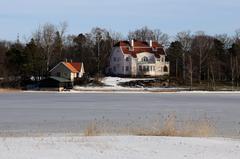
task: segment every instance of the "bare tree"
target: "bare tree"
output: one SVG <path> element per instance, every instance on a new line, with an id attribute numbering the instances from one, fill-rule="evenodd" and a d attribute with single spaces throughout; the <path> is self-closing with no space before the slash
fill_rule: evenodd
<path id="1" fill-rule="evenodd" d="M 220 35 L 215 35 L 215 39 L 219 40 L 223 45 L 223 48 L 224 52 L 219 57 L 219 61 L 223 67 L 224 64 L 225 71 L 224 69 L 225 72 L 222 71 L 220 67 L 221 67 L 219 63 L 218 67 L 219 71 L 218 70 L 219 75 L 221 74 L 225 76 L 225 80 L 229 79 L 228 76 L 230 75 L 232 86 L 232 90 L 234 86 L 234 70 L 232 58 L 233 58 L 232 53 L 231 54 L 230 50 L 233 45 L 234 41 L 232 37 L 230 37 L 226 34 L 218 34 Z M 219 80 L 221 80 L 220 77 Z"/>
<path id="2" fill-rule="evenodd" d="M 169 35 L 165 33 L 163 33 L 160 29 L 157 29 L 153 30 L 153 40 L 154 40 L 161 44 L 162 46 L 167 47 L 168 47 L 170 43 L 169 40 Z"/>
<path id="3" fill-rule="evenodd" d="M 65 34 L 67 30 L 68 25 L 67 22 L 61 22 L 58 27 L 57 27 L 60 34 L 60 36 L 63 40 L 65 35 Z"/>
<path id="4" fill-rule="evenodd" d="M 0 41 L 0 77 L 4 76 L 6 72 L 5 63 L 4 65 L 5 61 L 6 53 L 8 50 L 10 46 L 10 43 L 6 41 Z"/>
<path id="5" fill-rule="evenodd" d="M 177 33 L 176 40 L 180 42 L 182 46 L 183 50 L 182 56 L 183 70 L 182 68 L 183 72 L 182 74 L 184 82 L 186 81 L 186 53 L 187 55 L 190 51 L 192 43 L 192 39 L 191 32 L 189 31 L 185 31 Z"/>
<path id="6" fill-rule="evenodd" d="M 54 54 L 56 51 L 56 46 L 57 44 L 59 48 L 57 52 L 61 55 L 61 52 L 63 48 L 64 36 L 65 33 L 67 28 L 67 24 L 66 22 L 62 22 L 57 28 L 55 25 L 48 23 L 47 23 L 42 26 L 40 26 L 38 30 L 34 33 L 33 32 L 33 37 L 37 44 L 37 45 L 42 47 L 44 51 L 44 55 L 46 60 L 46 65 L 47 71 L 49 70 L 52 60 L 52 58 Z"/>
<path id="7" fill-rule="evenodd" d="M 153 36 L 153 31 L 146 26 L 139 29 L 134 30 L 136 31 L 130 31 L 128 35 L 128 38 L 129 40 L 134 39 L 144 41 L 152 40 Z"/>
<path id="8" fill-rule="evenodd" d="M 57 45 L 58 49 L 57 51 L 59 52 L 59 56 L 62 57 L 62 53 L 63 51 L 64 45 L 66 42 L 67 36 L 66 38 L 65 34 L 67 30 L 68 25 L 67 22 L 61 22 L 57 28 L 58 31 L 56 33 L 55 44 Z"/>
<path id="9" fill-rule="evenodd" d="M 143 41 L 147 41 L 152 40 L 156 41 L 165 47 L 169 46 L 170 42 L 169 41 L 169 36 L 165 33 L 164 33 L 159 29 L 153 29 L 155 30 L 150 29 L 146 26 L 139 29 L 134 30 L 136 31 L 130 31 L 128 35 L 128 38 L 129 40 L 134 39 Z"/>
<path id="10" fill-rule="evenodd" d="M 227 51 L 227 49 L 231 48 L 232 44 L 233 44 L 234 40 L 226 34 L 217 34 L 219 35 L 215 35 L 215 38 L 222 42 L 224 45 L 224 47 Z"/>
<path id="11" fill-rule="evenodd" d="M 40 45 L 44 50 L 44 54 L 46 62 L 46 66 L 47 70 L 46 71 L 50 70 L 49 69 L 50 61 L 53 53 L 55 37 L 56 29 L 56 27 L 52 24 L 47 23 L 42 26 L 40 26 L 38 30 L 34 33 L 33 32 L 33 37 L 39 47 Z"/>
<path id="12" fill-rule="evenodd" d="M 209 57 L 210 51 L 212 48 L 214 43 L 213 43 L 214 41 L 212 37 L 205 35 L 201 32 L 202 33 L 197 35 L 193 38 L 192 47 L 193 53 L 197 54 L 199 60 L 198 64 L 199 66 L 198 78 L 199 84 L 202 84 L 202 74 L 203 64 L 206 63 L 207 58 Z"/>
<path id="13" fill-rule="evenodd" d="M 119 41 L 124 39 L 124 37 L 121 33 L 112 31 L 109 31 L 110 37 L 112 38 L 113 42 L 113 44 Z"/>
<path id="14" fill-rule="evenodd" d="M 234 58 L 235 63 L 235 67 L 236 81 L 236 86 L 238 90 L 239 88 L 240 72 L 240 29 L 239 29 L 235 31 L 234 42 L 234 46 L 233 50 L 234 48 L 235 60 Z"/>
<path id="15" fill-rule="evenodd" d="M 187 65 L 187 72 L 190 82 L 190 90 L 192 90 L 193 84 L 193 70 L 194 72 L 193 61 L 192 56 L 193 55 L 189 54 L 187 56 L 187 62 L 188 60 L 186 67 Z"/>
<path id="16" fill-rule="evenodd" d="M 233 92 L 234 88 L 234 83 L 235 75 L 234 74 L 236 66 L 235 68 L 234 63 L 234 59 L 233 54 L 234 53 L 230 52 L 231 55 L 230 60 L 231 74 L 231 79 L 232 89 Z"/>

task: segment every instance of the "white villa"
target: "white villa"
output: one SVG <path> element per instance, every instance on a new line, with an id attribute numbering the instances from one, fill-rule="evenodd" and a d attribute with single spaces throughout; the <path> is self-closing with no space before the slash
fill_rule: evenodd
<path id="1" fill-rule="evenodd" d="M 117 76 L 153 76 L 153 77 L 165 75 L 169 75 L 169 62 L 166 62 L 165 59 L 166 55 L 164 50 L 162 46 L 156 42 L 153 42 L 151 39 L 148 44 L 148 42 L 141 41 L 135 40 L 130 41 L 132 42 L 126 41 L 121 41 L 116 44 L 115 44 L 110 56 L 110 64 L 107 71 L 111 74 Z"/>

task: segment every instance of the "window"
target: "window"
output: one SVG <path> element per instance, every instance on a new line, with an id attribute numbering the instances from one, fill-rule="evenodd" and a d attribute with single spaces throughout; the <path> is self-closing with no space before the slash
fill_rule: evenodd
<path id="1" fill-rule="evenodd" d="M 113 70 L 115 73 L 116 71 L 116 67 L 114 65 Z"/>
<path id="2" fill-rule="evenodd" d="M 115 63 L 116 61 L 116 57 L 115 56 L 113 60 L 114 60 Z"/>
<path id="3" fill-rule="evenodd" d="M 58 71 L 56 76 L 59 77 L 61 76 L 61 73 L 59 72 Z"/>
<path id="4" fill-rule="evenodd" d="M 149 59 L 145 56 L 142 58 L 142 62 L 147 62 L 148 60 Z"/>
<path id="5" fill-rule="evenodd" d="M 146 66 L 143 66 L 143 71 L 146 71 Z"/>
<path id="6" fill-rule="evenodd" d="M 146 66 L 146 70 L 149 71 L 149 66 Z"/>
<path id="7" fill-rule="evenodd" d="M 164 62 L 164 57 L 162 57 L 162 62 Z"/>
<path id="8" fill-rule="evenodd" d="M 164 72 L 168 72 L 168 67 L 166 66 L 164 66 Z"/>
<path id="9" fill-rule="evenodd" d="M 139 69 L 141 72 L 142 70 L 142 66 L 140 64 Z"/>
<path id="10" fill-rule="evenodd" d="M 130 61 L 130 57 L 126 57 L 126 61 Z"/>
<path id="11" fill-rule="evenodd" d="M 129 66 L 126 66 L 126 70 L 128 73 L 129 69 Z"/>

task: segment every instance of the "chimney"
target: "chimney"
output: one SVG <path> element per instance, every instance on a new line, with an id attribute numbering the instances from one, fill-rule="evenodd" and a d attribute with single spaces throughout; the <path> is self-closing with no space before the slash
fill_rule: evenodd
<path id="1" fill-rule="evenodd" d="M 153 47 L 153 41 L 151 39 L 149 42 L 149 46 L 152 47 Z"/>
<path id="2" fill-rule="evenodd" d="M 132 38 L 131 43 L 131 47 L 134 48 L 134 40 Z"/>

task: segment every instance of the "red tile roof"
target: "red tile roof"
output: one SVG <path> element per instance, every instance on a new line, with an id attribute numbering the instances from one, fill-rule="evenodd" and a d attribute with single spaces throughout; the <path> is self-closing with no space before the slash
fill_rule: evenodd
<path id="1" fill-rule="evenodd" d="M 71 72 L 76 73 L 81 72 L 82 63 L 72 62 L 63 62 L 63 63 Z"/>
<path id="2" fill-rule="evenodd" d="M 137 57 L 137 54 L 144 52 L 146 52 L 153 53 L 158 59 L 160 56 L 161 55 L 165 55 L 165 53 L 163 47 L 157 42 L 152 42 L 152 47 L 150 47 L 149 43 L 148 43 L 144 41 L 134 40 L 134 47 L 131 47 L 131 42 L 127 41 L 121 41 L 114 45 L 114 47 L 120 47 L 122 50 L 124 54 L 129 54 L 133 56 L 133 57 Z"/>

